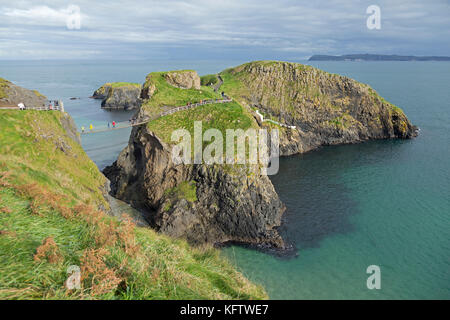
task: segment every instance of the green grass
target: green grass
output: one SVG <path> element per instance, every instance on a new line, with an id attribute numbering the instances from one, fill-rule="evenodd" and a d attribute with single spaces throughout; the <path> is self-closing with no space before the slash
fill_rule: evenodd
<path id="1" fill-rule="evenodd" d="M 112 83 L 108 83 L 105 85 L 109 85 L 113 88 L 115 88 L 127 86 L 132 86 L 140 88 L 141 86 L 142 85 L 138 83 L 122 82 L 114 82 Z"/>
<path id="2" fill-rule="evenodd" d="M 221 98 L 220 94 L 214 92 L 212 88 L 203 85 L 200 90 L 194 89 L 183 89 L 177 88 L 169 84 L 163 76 L 168 72 L 155 72 L 148 75 L 144 88 L 152 85 L 156 87 L 156 90 L 151 98 L 143 104 L 143 108 L 150 114 L 162 112 L 162 106 L 183 106 L 190 102 L 191 103 L 195 103 L 204 100 Z"/>
<path id="3" fill-rule="evenodd" d="M 10 82 L 2 78 L 0 78 L 0 99 L 7 98 L 7 95 L 6 90 L 9 86 Z"/>
<path id="4" fill-rule="evenodd" d="M 218 82 L 218 78 L 216 74 L 208 74 L 210 75 L 205 75 L 201 77 L 201 85 L 204 86 L 208 86 L 216 84 Z"/>
<path id="5" fill-rule="evenodd" d="M 0 299 L 263 299 L 268 297 L 262 288 L 251 283 L 213 248 L 193 248 L 184 241 L 172 239 L 157 233 L 150 229 L 134 227 L 98 211 L 99 208 L 108 206 L 103 197 L 101 189 L 105 179 L 78 144 L 67 137 L 60 123 L 61 112 L 18 111 L 0 111 L 0 189 Z M 68 265 L 91 266 L 96 262 L 94 272 L 86 271 L 83 275 L 82 290 L 68 291 L 64 286 Z M 37 249 L 47 237 L 52 237 L 56 243 L 58 255 L 61 259 L 53 263 L 45 259 L 38 261 L 34 259 Z M 191 201 L 195 201 L 195 185 L 184 183 L 177 188 L 176 192 Z M 109 282 L 100 276 L 107 275 L 119 281 L 100 293 L 95 291 L 95 287 Z M 95 260 L 82 259 L 93 251 Z M 89 205 L 85 213 L 75 205 Z M 62 143 L 66 152 L 59 150 Z M 52 200 L 55 195 L 60 195 L 56 200 Z"/>
<path id="6" fill-rule="evenodd" d="M 168 195 L 176 197 L 178 199 L 185 199 L 190 202 L 192 203 L 197 201 L 196 189 L 196 185 L 195 181 L 184 181 L 177 186 L 173 188 L 167 190 L 164 192 Z"/>
<path id="7" fill-rule="evenodd" d="M 252 127 L 258 128 L 254 119 L 239 103 L 234 102 L 219 104 L 210 104 L 187 110 L 177 112 L 171 115 L 165 116 L 152 121 L 147 124 L 148 128 L 154 132 L 167 143 L 171 143 L 171 136 L 173 131 L 179 129 L 185 129 L 189 131 L 193 140 L 194 130 L 194 121 L 202 121 L 202 134 L 207 130 L 211 128 L 218 129 L 225 138 L 226 129 L 241 129 L 246 130 Z"/>

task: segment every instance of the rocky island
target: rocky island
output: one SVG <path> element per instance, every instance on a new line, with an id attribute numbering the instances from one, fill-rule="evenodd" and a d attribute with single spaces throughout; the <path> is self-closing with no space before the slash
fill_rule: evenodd
<path id="1" fill-rule="evenodd" d="M 124 82 L 116 82 L 114 83 L 107 83 L 103 85 L 98 89 L 93 94 L 92 98 L 103 100 L 101 105 L 104 109 L 127 110 L 138 109 L 141 104 L 140 93 L 141 95 L 141 86 L 140 84 Z"/>
<path id="2" fill-rule="evenodd" d="M 123 150 L 114 164 L 103 171 L 110 180 L 112 194 L 145 212 L 146 218 L 153 228 L 170 236 L 186 239 L 193 244 L 207 243 L 218 244 L 230 242 L 250 244 L 258 247 L 284 249 L 288 246 L 277 231 L 285 209 L 268 177 L 260 174 L 254 166 L 248 165 L 236 166 L 199 164 L 195 165 L 173 164 L 172 159 L 173 145 L 170 140 L 170 132 L 182 127 L 192 132 L 194 121 L 203 121 L 203 130 L 210 128 L 226 129 L 271 128 L 276 127 L 281 133 L 281 155 L 289 155 L 311 151 L 321 146 L 361 142 L 373 139 L 411 138 L 417 135 L 417 128 L 411 124 L 401 109 L 384 100 L 369 86 L 345 77 L 328 73 L 302 64 L 271 61 L 250 62 L 221 72 L 220 76 L 223 81 L 220 91 L 224 91 L 235 100 L 225 104 L 211 104 L 161 117 L 133 129 L 128 146 Z M 152 73 L 148 75 L 141 94 L 143 101 L 138 117 L 146 117 L 157 114 L 172 107 L 208 99 L 218 99 L 219 95 L 209 87 L 193 85 L 199 83 L 200 79 L 196 73 L 191 71 Z M 257 111 L 280 125 L 259 121 Z M 184 85 L 174 78 L 183 79 Z"/>

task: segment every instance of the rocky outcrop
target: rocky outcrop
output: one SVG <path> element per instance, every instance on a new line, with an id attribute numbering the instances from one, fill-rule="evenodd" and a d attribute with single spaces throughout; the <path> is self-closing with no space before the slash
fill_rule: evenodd
<path id="1" fill-rule="evenodd" d="M 106 83 L 96 90 L 94 92 L 92 98 L 96 99 L 100 99 L 102 100 L 106 99 L 112 87 L 112 84 L 110 83 Z"/>
<path id="2" fill-rule="evenodd" d="M 17 107 L 18 104 L 21 103 L 28 107 L 42 107 L 46 105 L 47 99 L 46 97 L 35 90 L 31 90 L 20 87 L 7 80 L 0 78 L 0 107 Z"/>
<path id="3" fill-rule="evenodd" d="M 285 124 L 296 126 L 296 130 L 282 130 L 281 143 L 282 156 L 309 151 L 323 145 L 331 145 L 362 142 L 371 139 L 404 138 L 411 138 L 417 135 L 417 127 L 411 124 L 401 109 L 386 101 L 367 85 L 358 82 L 349 78 L 325 72 L 312 67 L 294 63 L 263 61 L 250 63 L 228 70 L 224 74 L 239 82 L 240 86 L 232 88 L 227 86 L 226 80 L 223 89 L 242 103 L 255 107 Z"/>
<path id="4" fill-rule="evenodd" d="M 281 223 L 281 218 L 284 208 L 268 177 L 259 175 L 259 168 L 247 166 L 236 167 L 197 165 L 175 165 L 172 161 L 171 148 L 145 127 L 134 128 L 128 147 L 124 149 L 115 163 L 104 170 L 104 174 L 110 179 L 112 192 L 115 197 L 125 200 L 134 206 L 146 212 L 147 221 L 156 229 L 170 236 L 186 238 L 190 242 L 195 244 L 236 242 L 284 249 L 285 245 L 276 229 Z"/>
<path id="5" fill-rule="evenodd" d="M 102 108 L 107 109 L 116 109 L 129 110 L 136 109 L 140 108 L 142 102 L 141 95 L 141 87 L 139 84 L 125 83 L 113 83 L 109 84 L 106 84 L 101 87 L 95 91 L 92 97 L 96 99 L 102 99 Z"/>
<path id="6" fill-rule="evenodd" d="M 175 165 L 172 161 L 172 147 L 165 143 L 144 125 L 133 129 L 128 146 L 124 149 L 115 163 L 103 171 L 111 181 L 111 190 L 113 195 L 146 212 L 146 219 L 154 228 L 170 236 L 187 238 L 192 244 L 236 242 L 275 248 L 288 248 L 276 229 L 280 225 L 284 208 L 269 178 L 260 174 L 257 168 L 249 165 L 241 166 Z M 310 151 L 320 146 L 361 142 L 370 139 L 411 138 L 417 135 L 417 128 L 413 126 L 401 110 L 383 99 L 370 87 L 345 77 L 334 75 L 303 65 L 280 62 L 255 62 L 224 71 L 222 75 L 224 82 L 221 89 L 238 101 L 251 114 L 255 107 L 269 117 L 294 128 L 277 127 L 280 131 L 280 155 L 289 155 Z M 142 91 L 144 99 L 150 99 L 156 89 L 149 75 Z M 263 123 L 255 113 L 255 119 L 260 126 L 278 127 L 271 123 Z M 166 76 L 166 80 L 180 85 L 178 80 Z"/>
<path id="7" fill-rule="evenodd" d="M 197 89 L 197 90 L 201 88 L 201 80 L 199 76 L 196 71 L 172 71 L 174 72 L 169 72 L 165 74 L 165 78 L 168 83 L 175 87 L 183 89 Z"/>

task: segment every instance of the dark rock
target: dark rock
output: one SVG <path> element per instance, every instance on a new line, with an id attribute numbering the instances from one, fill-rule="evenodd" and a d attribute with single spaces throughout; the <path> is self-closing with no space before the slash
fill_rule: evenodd
<path id="1" fill-rule="evenodd" d="M 268 177 L 259 174 L 259 166 L 247 166 L 228 168 L 217 165 L 213 166 L 203 165 L 176 165 L 172 162 L 171 147 L 167 145 L 144 126 L 134 130 L 128 146 L 124 149 L 115 163 L 103 171 L 111 183 L 111 191 L 115 197 L 128 202 L 133 206 L 147 212 L 147 220 L 155 229 L 171 236 L 185 238 L 192 244 L 237 242 L 284 249 L 285 245 L 276 228 L 281 224 L 281 216 L 285 209 Z M 191 182 L 195 187 L 196 201 L 190 200 L 178 195 L 174 196 L 168 191 L 186 182 Z"/>

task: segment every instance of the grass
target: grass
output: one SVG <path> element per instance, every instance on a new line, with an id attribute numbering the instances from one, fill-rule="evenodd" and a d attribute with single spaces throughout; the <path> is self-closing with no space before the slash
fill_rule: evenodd
<path id="1" fill-rule="evenodd" d="M 152 97 L 143 104 L 143 108 L 150 114 L 159 113 L 163 110 L 162 107 L 167 106 L 182 106 L 188 103 L 195 103 L 201 100 L 216 99 L 222 98 L 219 94 L 214 92 L 212 88 L 203 85 L 200 90 L 194 89 L 183 89 L 177 88 L 169 84 L 164 77 L 167 72 L 155 72 L 148 74 L 144 88 L 150 86 L 155 86 L 156 89 Z"/>
<path id="2" fill-rule="evenodd" d="M 227 129 L 241 129 L 246 130 L 252 127 L 256 128 L 256 123 L 252 116 L 238 103 L 233 101 L 228 103 L 218 104 L 210 104 L 187 110 L 177 112 L 171 115 L 165 116 L 152 121 L 147 124 L 148 128 L 154 132 L 167 143 L 171 143 L 171 135 L 174 130 L 181 129 L 187 129 L 190 133 L 193 140 L 194 137 L 194 121 L 202 121 L 202 134 L 207 130 L 212 128 L 217 129 L 221 132 L 224 138 Z"/>
<path id="3" fill-rule="evenodd" d="M 268 297 L 262 288 L 251 283 L 213 248 L 192 248 L 185 241 L 172 239 L 145 228 L 137 228 L 126 216 L 120 221 L 105 214 L 103 210 L 108 207 L 101 190 L 105 179 L 79 146 L 66 135 L 59 121 L 64 115 L 58 112 L 18 111 L 0 111 L 0 138 L 2 142 L 0 146 L 0 299 L 263 299 Z M 67 270 L 72 264 L 81 267 L 81 290 L 68 290 L 64 284 L 68 277 Z M 177 192 L 194 201 L 195 187 L 190 184 L 178 186 Z"/>
<path id="4" fill-rule="evenodd" d="M 197 201 L 196 189 L 196 185 L 195 181 L 184 181 L 177 186 L 173 188 L 166 190 L 166 194 L 174 197 L 178 199 L 185 199 L 190 202 L 192 203 Z"/>
<path id="5" fill-rule="evenodd" d="M 205 75 L 201 77 L 201 85 L 204 86 L 208 86 L 216 84 L 218 82 L 218 78 L 216 74 L 208 74 L 210 75 Z"/>
<path id="6" fill-rule="evenodd" d="M 141 86 L 142 85 L 138 83 L 122 82 L 114 82 L 112 83 L 108 83 L 105 85 L 109 85 L 113 88 L 115 88 L 127 86 L 132 86 L 140 88 Z"/>
<path id="7" fill-rule="evenodd" d="M 0 78 L 0 99 L 7 98 L 7 96 L 6 89 L 10 87 L 9 86 L 10 82 L 2 78 Z"/>

